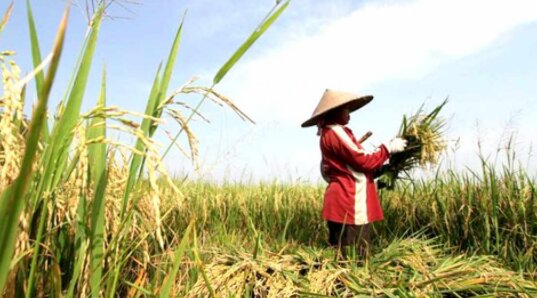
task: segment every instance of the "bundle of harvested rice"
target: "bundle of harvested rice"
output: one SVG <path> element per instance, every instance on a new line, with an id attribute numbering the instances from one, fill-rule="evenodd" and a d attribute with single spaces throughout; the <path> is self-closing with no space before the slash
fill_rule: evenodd
<path id="1" fill-rule="evenodd" d="M 286 255 L 275 257 L 271 255 L 255 258 L 250 254 L 239 252 L 235 255 L 215 251 L 211 253 L 214 257 L 210 263 L 205 265 L 206 273 L 210 282 L 210 286 L 218 297 L 228 297 L 234 295 L 244 297 L 290 297 L 297 296 L 299 289 L 292 278 L 288 275 L 302 270 L 302 266 L 294 261 L 293 255 Z M 206 297 L 210 295 L 210 291 L 205 281 L 200 279 L 188 293 L 187 297 Z"/>
<path id="2" fill-rule="evenodd" d="M 381 168 L 376 176 L 381 176 L 379 181 L 380 185 L 385 186 L 390 189 L 394 188 L 396 180 L 403 178 L 404 176 L 409 177 L 409 171 L 417 167 L 422 167 L 428 165 L 433 165 L 437 163 L 440 155 L 443 153 L 446 147 L 445 131 L 446 121 L 438 115 L 447 102 L 447 99 L 429 113 L 425 113 L 422 105 L 414 115 L 408 117 L 404 114 L 402 123 L 399 130 L 398 137 L 404 138 L 408 143 L 406 149 L 402 152 L 396 153 L 391 156 L 388 164 Z"/>
<path id="3" fill-rule="evenodd" d="M 394 240 L 386 248 L 371 256 L 366 262 L 344 261 L 334 261 L 333 251 L 329 249 L 301 249 L 290 254 L 261 253 L 254 258 L 252 254 L 246 253 L 229 254 L 213 251 L 204 267 L 207 279 L 200 279 L 183 294 L 188 297 L 206 297 L 212 292 L 217 297 L 295 297 L 300 296 L 341 297 L 469 297 L 479 295 L 490 297 L 537 297 L 537 284 L 512 271 L 503 268 L 492 256 L 452 255 L 453 251 L 441 245 L 435 239 L 425 239 L 419 235 L 407 238 Z"/>

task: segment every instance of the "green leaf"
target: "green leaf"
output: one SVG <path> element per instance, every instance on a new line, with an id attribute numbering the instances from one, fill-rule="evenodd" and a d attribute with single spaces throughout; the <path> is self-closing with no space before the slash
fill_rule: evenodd
<path id="1" fill-rule="evenodd" d="M 227 73 L 255 42 L 276 20 L 287 7 L 291 1 L 286 1 L 276 12 L 272 13 L 279 6 L 279 0 L 270 12 L 269 12 L 267 16 L 249 37 L 219 70 L 213 79 L 213 83 L 212 85 L 195 107 L 187 119 L 185 125 L 188 125 L 193 116 L 197 113 L 202 104 L 216 84 L 220 82 Z M 172 147 L 173 146 L 184 129 L 182 127 L 174 137 L 171 142 L 162 155 L 162 160 L 167 155 Z"/>
<path id="2" fill-rule="evenodd" d="M 88 156 L 91 161 L 90 165 L 91 176 L 93 181 L 96 182 L 100 180 L 100 177 L 103 173 L 106 167 L 106 144 L 102 143 L 88 145 Z M 87 130 L 87 139 L 106 138 L 106 118 L 103 116 L 97 116 L 92 118 Z M 97 106 L 102 108 L 106 106 L 106 71 L 103 67 L 101 86 L 100 94 L 98 99 Z"/>
<path id="3" fill-rule="evenodd" d="M 41 53 L 37 34 L 36 27 L 31 7 L 29 0 L 27 0 L 27 15 L 29 30 L 31 48 L 32 58 L 34 68 L 36 68 L 42 61 Z M 44 80 L 44 74 L 42 70 L 36 74 L 35 80 L 37 93 L 40 90 Z"/>
<path id="4" fill-rule="evenodd" d="M 80 115 L 80 109 L 87 82 L 98 35 L 101 18 L 102 18 L 103 9 L 102 6 L 95 16 L 91 24 L 90 30 L 83 47 L 80 60 L 72 76 L 73 85 L 68 92 L 68 99 L 64 106 L 63 111 L 69 111 L 58 116 L 58 120 L 54 123 L 50 143 L 46 148 L 43 154 L 41 166 L 44 174 L 40 179 L 36 197 L 41 197 L 42 192 L 53 190 L 62 176 L 64 170 L 69 148 L 73 137 L 73 130 L 77 123 Z"/>
<path id="5" fill-rule="evenodd" d="M 189 243 L 189 237 L 194 225 L 194 222 L 191 222 L 187 228 L 177 249 L 176 248 L 172 270 L 168 274 L 165 279 L 162 286 L 159 291 L 158 297 L 169 297 L 170 295 L 171 287 L 174 282 L 181 263 L 182 258 Z"/>
<path id="6" fill-rule="evenodd" d="M 74 73 L 73 81 L 73 85 L 70 90 L 68 100 L 65 106 L 65 111 L 54 125 L 49 145 L 46 148 L 42 158 L 43 174 L 40 178 L 37 191 L 34 195 L 34 204 L 41 198 L 44 192 L 50 193 L 56 186 L 62 177 L 68 156 L 68 152 L 73 136 L 72 132 L 79 120 L 80 109 L 87 82 L 98 35 L 104 7 L 101 7 L 98 11 L 90 25 L 90 31 L 83 48 L 80 63 Z M 33 281 L 37 264 L 37 259 L 41 246 L 41 239 L 44 227 L 45 213 L 46 208 L 43 208 L 34 244 L 33 256 L 30 271 L 29 284 L 34 285 Z M 32 291 L 27 291 L 27 297 L 31 297 Z"/>
<path id="7" fill-rule="evenodd" d="M 289 5 L 290 1 L 286 1 L 277 11 L 265 19 L 264 21 L 250 36 L 240 47 L 219 70 L 213 79 L 213 84 L 218 84 L 221 80 L 227 73 L 255 42 L 274 22 Z"/>
<path id="8" fill-rule="evenodd" d="M 29 29 L 31 49 L 33 65 L 34 68 L 37 68 L 42 61 L 41 53 L 39 43 L 36 27 L 31 8 L 30 1 L 31 0 L 27 0 L 27 16 Z M 44 80 L 44 74 L 42 70 L 37 73 L 35 78 L 36 88 L 36 92 L 39 93 Z M 48 143 L 50 138 L 47 121 L 45 121 L 43 127 L 43 135 L 45 143 Z"/>
<path id="9" fill-rule="evenodd" d="M 90 239 L 91 249 L 90 274 L 90 284 L 91 292 L 93 297 L 99 297 L 100 293 L 100 286 L 102 275 L 104 252 L 104 239 L 105 195 L 107 180 L 106 155 L 106 143 L 91 144 L 88 148 L 88 156 L 92 162 L 90 165 L 90 174 L 95 186 L 94 196 L 92 204 L 91 229 Z M 88 138 L 106 138 L 106 118 L 102 116 L 93 118 L 87 132 Z M 106 104 L 106 73 L 104 69 L 103 70 L 100 96 L 98 100 L 98 106 L 103 108 Z"/>
<path id="10" fill-rule="evenodd" d="M 137 177 L 136 175 L 140 167 L 142 157 L 135 154 L 133 154 L 129 170 L 129 174 L 122 201 L 122 205 L 120 214 L 120 218 L 123 219 L 124 217 L 128 201 L 128 199 L 133 188 Z M 161 65 L 159 65 L 155 77 L 147 104 L 145 114 L 148 115 L 152 115 L 157 105 L 157 95 L 159 91 L 161 79 Z M 148 134 L 150 127 L 151 123 L 149 119 L 143 119 L 140 129 L 144 132 L 144 135 Z M 143 151 L 144 147 L 142 140 L 138 139 L 135 146 L 138 151 Z"/>
<path id="11" fill-rule="evenodd" d="M 77 282 L 81 274 L 83 267 L 85 259 L 87 248 L 87 239 L 85 222 L 86 214 L 86 197 L 82 195 L 79 199 L 77 210 L 77 219 L 75 239 L 76 255 L 76 259 L 72 277 L 69 283 L 68 291 L 66 297 L 74 297 L 74 293 Z"/>
<path id="12" fill-rule="evenodd" d="M 45 118 L 50 91 L 54 80 L 62 51 L 69 12 L 68 7 L 65 11 L 57 33 L 52 52 L 52 59 L 42 88 L 38 94 L 38 100 L 37 105 L 33 113 L 29 131 L 26 141 L 26 146 L 19 174 L 13 185 L 4 191 L 1 196 L 2 204 L 0 204 L 0 293 L 4 287 L 9 270 L 9 264 L 15 247 L 19 217 L 26 204 L 27 199 L 26 196 L 27 190 L 32 173 L 32 165 L 38 148 L 38 144 L 42 128 Z"/>
<path id="13" fill-rule="evenodd" d="M 184 20 L 184 16 L 183 16 L 173 42 L 165 67 L 162 77 L 160 77 L 160 65 L 155 78 L 145 112 L 147 116 L 160 117 L 162 113 L 162 109 L 159 108 L 161 103 L 164 101 L 171 76 L 178 52 L 181 38 L 181 34 Z M 133 155 L 129 171 L 129 175 L 123 198 L 121 213 L 121 218 L 123 218 L 127 203 L 128 198 L 136 181 L 138 173 L 142 173 L 141 165 L 144 158 L 138 155 Z M 157 127 L 153 125 L 153 121 L 149 119 L 144 119 L 142 122 L 141 129 L 144 133 L 145 136 L 151 137 L 155 132 Z M 140 151 L 145 152 L 143 141 L 138 138 L 136 145 L 136 149 Z"/>
<path id="14" fill-rule="evenodd" d="M 59 181 L 68 156 L 67 154 L 73 138 L 73 130 L 78 122 L 80 117 L 80 110 L 88 79 L 94 54 L 104 8 L 102 6 L 93 19 L 87 45 L 83 50 L 82 60 L 76 73 L 72 89 L 70 91 L 68 99 L 65 106 L 64 112 L 54 127 L 51 139 L 51 145 L 47 149 L 52 148 L 53 154 L 53 160 L 58 162 L 52 166 L 54 179 L 51 182 L 49 190 L 55 187 Z"/>
<path id="15" fill-rule="evenodd" d="M 164 71 L 160 87 L 158 90 L 157 106 L 155 108 L 152 115 L 155 117 L 160 118 L 163 110 L 161 105 L 166 98 L 167 91 L 173 70 L 175 65 L 176 59 L 179 49 L 181 38 L 182 29 L 186 12 L 185 12 L 175 36 L 168 58 Z M 150 138 L 156 130 L 156 126 L 151 125 L 149 133 Z"/>

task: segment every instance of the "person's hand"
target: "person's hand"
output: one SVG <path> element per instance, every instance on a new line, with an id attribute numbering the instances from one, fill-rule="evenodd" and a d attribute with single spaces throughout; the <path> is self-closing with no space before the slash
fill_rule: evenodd
<path id="1" fill-rule="evenodd" d="M 404 151 L 407 145 L 407 140 L 406 140 L 402 138 L 396 137 L 389 142 L 387 146 L 386 146 L 390 154 L 392 154 Z"/>

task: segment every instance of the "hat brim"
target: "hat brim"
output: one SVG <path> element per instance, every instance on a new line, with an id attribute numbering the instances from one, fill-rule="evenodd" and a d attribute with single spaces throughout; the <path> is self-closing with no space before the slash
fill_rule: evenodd
<path id="1" fill-rule="evenodd" d="M 367 96 L 362 96 L 352 100 L 333 107 L 327 110 L 320 114 L 314 116 L 309 119 L 303 123 L 302 123 L 301 127 L 308 127 L 316 125 L 319 120 L 328 112 L 341 107 L 344 106 L 348 106 L 350 112 L 353 112 L 361 108 L 367 104 L 373 99 L 373 95 L 365 95 Z"/>

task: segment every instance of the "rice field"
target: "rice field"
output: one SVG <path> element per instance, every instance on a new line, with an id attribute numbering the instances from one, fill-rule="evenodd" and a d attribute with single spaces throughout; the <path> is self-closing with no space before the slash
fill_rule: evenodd
<path id="1" fill-rule="evenodd" d="M 105 7 L 96 9 L 68 88 L 56 112 L 49 109 L 49 98 L 61 56 L 69 15 L 68 8 L 59 24 L 56 38 L 51 50 L 42 54 L 29 0 L 27 11 L 34 70 L 21 71 L 16 62 L 18 53 L 2 49 L 0 60 L 2 75 L 2 94 L 0 106 L 0 293 L 5 297 L 246 297 L 468 297 L 472 296 L 533 297 L 537 295 L 537 265 L 536 176 L 510 163 L 502 167 L 483 161 L 481 169 L 438 172 L 437 177 L 397 182 L 392 189 L 380 190 L 386 220 L 374 225 L 372 254 L 369 258 L 340 260 L 326 242 L 327 230 L 320 216 L 325 185 L 266 183 L 250 184 L 236 183 L 212 184 L 207 182 L 175 179 L 166 173 L 162 160 L 172 146 L 160 149 L 154 140 L 164 119 L 176 121 L 178 134 L 170 136 L 173 144 L 180 136 L 189 148 L 184 151 L 194 160 L 197 156 L 197 140 L 189 122 L 205 100 L 214 101 L 227 106 L 248 122 L 248 118 L 227 98 L 214 90 L 227 72 L 284 11 L 289 2 L 279 1 L 243 44 L 217 72 L 210 87 L 197 86 L 193 81 L 174 91 L 169 85 L 181 40 L 182 22 L 178 26 L 166 62 L 157 69 L 145 112 L 130 111 L 107 105 L 107 81 L 104 68 L 99 95 L 92 110 L 82 112 L 81 108 Z M 199 93 L 202 99 L 190 108 L 177 109 L 177 94 Z M 37 100 L 30 117 L 24 117 L 28 91 L 35 88 Z M 122 143 L 111 137 L 116 133 L 127 134 L 136 140 L 134 144 Z M 2 19 L 0 30 L 8 24 L 12 5 Z"/>

